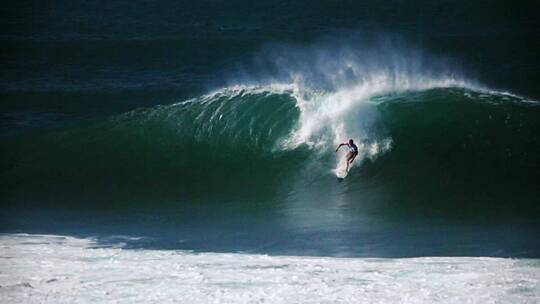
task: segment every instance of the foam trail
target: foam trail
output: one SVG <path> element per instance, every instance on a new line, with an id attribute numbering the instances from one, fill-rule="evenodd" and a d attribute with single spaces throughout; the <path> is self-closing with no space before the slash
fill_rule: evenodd
<path id="1" fill-rule="evenodd" d="M 81 302 L 104 303 L 113 299 L 119 303 L 263 303 L 394 303 L 399 302 L 422 303 L 534 303 L 540 301 L 540 276 L 538 260 L 521 260 L 498 258 L 484 258 L 454 257 L 391 259 L 303 257 L 218 253 L 194 253 L 183 251 L 149 250 L 129 250 L 101 247 L 92 240 L 50 235 L 5 234 L 0 236 L 0 264 L 2 271 L 0 301 L 4 303 L 68 303 Z"/>

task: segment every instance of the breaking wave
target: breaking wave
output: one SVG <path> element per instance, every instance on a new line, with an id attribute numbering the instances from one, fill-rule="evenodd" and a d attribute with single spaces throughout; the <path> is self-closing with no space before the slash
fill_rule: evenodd
<path id="1" fill-rule="evenodd" d="M 354 48 L 298 49 L 288 48 L 286 52 L 274 52 L 258 65 L 266 67 L 257 75 L 236 77 L 236 82 L 214 92 L 174 104 L 134 110 L 108 119 L 48 133 L 7 139 L 2 143 L 5 162 L 2 182 L 6 185 L 8 201 L 31 201 L 34 196 L 40 201 L 71 202 L 83 198 L 93 204 L 143 201 L 147 203 L 240 200 L 261 201 L 294 192 L 316 192 L 327 187 L 342 187 L 339 194 L 355 197 L 362 191 L 362 199 L 378 204 L 392 204 L 405 201 L 411 206 L 438 205 L 448 206 L 456 202 L 468 206 L 484 205 L 490 202 L 535 205 L 538 191 L 534 181 L 538 180 L 540 147 L 538 136 L 540 108 L 536 102 L 505 92 L 493 91 L 465 78 L 449 62 L 428 59 L 416 50 L 387 46 L 358 50 Z M 334 153 L 335 145 L 351 137 L 359 144 L 360 154 L 350 175 L 342 185 L 336 182 L 332 171 L 343 157 Z"/>

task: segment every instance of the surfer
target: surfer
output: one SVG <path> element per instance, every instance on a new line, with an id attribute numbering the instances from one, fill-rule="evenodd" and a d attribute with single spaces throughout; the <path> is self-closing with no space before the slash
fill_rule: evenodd
<path id="1" fill-rule="evenodd" d="M 346 172 L 348 172 L 349 166 L 354 160 L 358 154 L 358 148 L 354 143 L 353 139 L 349 139 L 349 141 L 344 143 L 342 143 L 336 148 L 336 152 L 343 146 L 348 146 L 349 150 L 349 151 L 346 156 Z"/>

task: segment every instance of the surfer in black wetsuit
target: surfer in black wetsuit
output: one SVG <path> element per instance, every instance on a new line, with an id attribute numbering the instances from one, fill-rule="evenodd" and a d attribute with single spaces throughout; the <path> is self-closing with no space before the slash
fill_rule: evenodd
<path id="1" fill-rule="evenodd" d="M 349 150 L 348 154 L 346 156 L 346 161 L 347 163 L 346 170 L 348 173 L 349 166 L 354 160 L 358 154 L 358 148 L 354 143 L 353 139 L 349 139 L 349 141 L 344 143 L 342 143 L 336 148 L 336 152 L 338 151 L 340 147 L 344 146 L 348 146 Z"/>

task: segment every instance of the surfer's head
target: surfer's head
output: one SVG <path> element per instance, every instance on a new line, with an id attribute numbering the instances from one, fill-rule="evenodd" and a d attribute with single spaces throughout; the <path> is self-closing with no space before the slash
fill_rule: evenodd
<path id="1" fill-rule="evenodd" d="M 354 143 L 353 139 L 349 139 L 348 143 L 349 141 L 349 144 L 353 144 Z"/>

